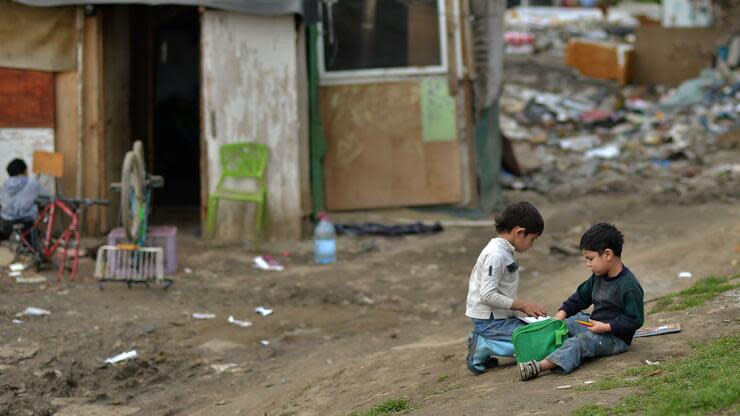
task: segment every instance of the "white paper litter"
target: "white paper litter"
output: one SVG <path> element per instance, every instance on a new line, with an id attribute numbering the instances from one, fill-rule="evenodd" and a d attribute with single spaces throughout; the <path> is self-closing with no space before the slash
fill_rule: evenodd
<path id="1" fill-rule="evenodd" d="M 24 270 L 27 268 L 21 263 L 14 263 L 9 265 L 9 267 L 12 272 L 19 272 Z"/>
<path id="2" fill-rule="evenodd" d="M 253 325 L 253 323 L 249 321 L 238 320 L 234 318 L 234 317 L 230 315 L 227 320 L 228 322 L 239 326 L 244 328 L 249 327 Z"/>
<path id="3" fill-rule="evenodd" d="M 584 384 L 589 385 L 594 383 L 596 381 L 592 380 L 586 380 L 585 382 L 584 380 Z"/>
<path id="4" fill-rule="evenodd" d="M 27 315 L 28 316 L 41 316 L 50 315 L 50 311 L 43 309 L 35 307 L 27 307 L 24 311 L 16 315 L 17 316 Z"/>
<path id="5" fill-rule="evenodd" d="M 263 316 L 268 316 L 273 313 L 273 310 L 271 309 L 266 308 L 262 306 L 258 306 L 260 307 L 255 308 L 255 312 L 260 314 Z"/>
<path id="6" fill-rule="evenodd" d="M 111 364 L 126 360 L 133 359 L 138 357 L 137 351 L 136 350 L 132 350 L 117 355 L 109 358 L 105 360 L 105 363 Z"/>
<path id="7" fill-rule="evenodd" d="M 271 343 L 267 340 L 262 340 L 261 339 L 260 344 L 264 346 L 267 346 Z"/>
<path id="8" fill-rule="evenodd" d="M 11 321 L 15 324 L 22 324 L 23 322 L 23 321 L 18 319 L 14 319 Z"/>
<path id="9" fill-rule="evenodd" d="M 690 272 L 684 272 L 686 271 L 678 273 L 678 277 L 681 278 L 692 278 L 692 273 Z"/>
<path id="10" fill-rule="evenodd" d="M 558 388 L 556 389 L 561 390 L 568 389 L 572 388 L 572 385 L 561 385 L 556 387 Z"/>
<path id="11" fill-rule="evenodd" d="M 28 276 L 30 277 L 17 276 L 15 280 L 16 280 L 16 283 L 23 284 L 32 284 L 45 283 L 47 282 L 47 278 L 43 276 Z"/>
<path id="12" fill-rule="evenodd" d="M 209 313 L 193 313 L 192 316 L 192 318 L 197 319 L 213 319 L 217 316 L 215 314 Z"/>
<path id="13" fill-rule="evenodd" d="M 660 363 L 661 362 L 657 361 L 654 362 L 646 359 L 645 361 L 647 365 L 654 365 L 652 366 L 660 365 Z"/>
<path id="14" fill-rule="evenodd" d="M 12 278 L 16 278 L 22 276 L 22 272 L 20 271 L 12 271 L 7 275 Z"/>
<path id="15" fill-rule="evenodd" d="M 192 273 L 192 269 L 186 267 L 185 269 L 184 267 L 184 271 L 186 274 L 190 274 Z"/>
<path id="16" fill-rule="evenodd" d="M 586 151 L 585 156 L 588 158 L 613 159 L 619 156 L 620 152 L 619 146 L 612 144 L 596 148 Z"/>
<path id="17" fill-rule="evenodd" d="M 254 266 L 259 269 L 263 270 L 274 271 L 283 271 L 285 267 L 280 264 L 273 260 L 269 260 L 262 256 L 258 256 L 254 258 Z"/>

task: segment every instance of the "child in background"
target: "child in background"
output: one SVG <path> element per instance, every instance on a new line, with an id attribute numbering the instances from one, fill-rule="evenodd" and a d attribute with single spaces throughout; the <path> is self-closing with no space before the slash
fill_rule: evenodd
<path id="1" fill-rule="evenodd" d="M 28 177 L 27 166 L 22 159 L 14 159 L 8 164 L 6 169 L 9 176 L 0 189 L 0 240 L 4 240 L 9 237 L 15 224 L 22 224 L 24 231 L 32 226 L 38 215 L 38 208 L 36 204 L 36 199 L 41 196 L 51 196 L 35 179 Z"/>

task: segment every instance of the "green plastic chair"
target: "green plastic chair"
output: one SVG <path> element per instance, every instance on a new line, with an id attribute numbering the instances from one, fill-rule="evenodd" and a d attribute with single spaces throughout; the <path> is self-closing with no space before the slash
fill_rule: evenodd
<path id="1" fill-rule="evenodd" d="M 208 198 L 207 229 L 209 238 L 214 237 L 217 219 L 218 204 L 221 199 L 254 203 L 258 205 L 255 217 L 256 225 L 256 232 L 258 239 L 262 234 L 263 224 L 267 215 L 267 192 L 264 175 L 269 152 L 267 145 L 256 143 L 235 143 L 222 145 L 220 149 L 220 156 L 221 174 L 215 190 Z M 246 179 L 254 179 L 257 183 L 257 191 L 248 191 L 229 189 L 223 186 L 225 178 Z"/>

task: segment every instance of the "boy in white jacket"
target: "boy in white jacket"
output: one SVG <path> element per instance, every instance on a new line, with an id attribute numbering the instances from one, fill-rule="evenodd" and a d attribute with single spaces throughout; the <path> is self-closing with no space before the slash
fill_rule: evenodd
<path id="1" fill-rule="evenodd" d="M 524 252 L 531 247 L 544 230 L 544 221 L 536 208 L 527 201 L 509 205 L 502 213 L 495 217 L 496 227 L 499 236 L 491 240 L 481 252 L 471 273 L 469 283 L 466 310 L 466 316 L 470 317 L 474 327 L 468 338 L 467 366 L 475 374 L 482 374 L 486 369 L 497 365 L 497 359 L 485 351 L 491 352 L 492 344 L 504 345 L 505 350 L 511 342 L 513 331 L 525 324 L 516 317 L 516 311 L 520 311 L 529 316 L 535 317 L 548 315 L 545 309 L 539 304 L 523 300 L 517 297 L 517 290 L 519 282 L 518 264 L 514 252 Z"/>

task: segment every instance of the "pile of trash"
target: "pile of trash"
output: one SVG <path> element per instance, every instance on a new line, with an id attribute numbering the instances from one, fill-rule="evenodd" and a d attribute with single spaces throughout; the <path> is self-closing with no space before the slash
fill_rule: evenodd
<path id="1" fill-rule="evenodd" d="M 562 57 L 568 41 L 572 38 L 578 38 L 599 41 L 634 41 L 634 28 L 640 25 L 640 21 L 633 15 L 638 14 L 653 19 L 659 18 L 660 5 L 643 5 L 637 4 L 628 9 L 611 7 L 606 16 L 597 8 L 522 7 L 508 9 L 505 16 L 505 52 L 510 55 L 529 55 L 546 53 L 551 56 Z"/>
<path id="2" fill-rule="evenodd" d="M 525 65 L 506 65 L 506 82 L 500 101 L 500 125 L 502 134 L 512 142 L 523 176 L 503 175 L 504 185 L 514 189 L 533 189 L 555 197 L 567 197 L 602 191 L 641 191 L 654 194 L 740 196 L 740 156 L 740 70 L 720 71 L 713 69 L 704 70 L 699 77 L 686 81 L 675 89 L 635 86 L 620 88 L 614 84 L 581 78 L 567 71 L 543 67 L 535 70 L 530 62 Z"/>

